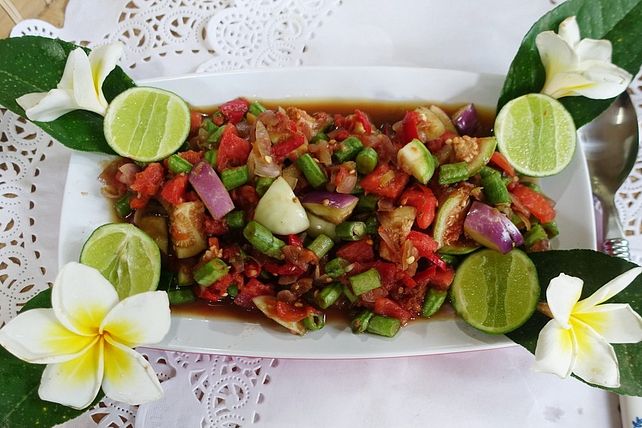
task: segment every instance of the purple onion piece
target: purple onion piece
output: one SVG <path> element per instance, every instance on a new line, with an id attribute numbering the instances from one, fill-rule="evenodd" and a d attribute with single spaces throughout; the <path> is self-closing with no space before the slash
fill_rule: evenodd
<path id="1" fill-rule="evenodd" d="M 304 208 L 317 216 L 335 224 L 338 224 L 345 220 L 352 212 L 356 206 L 358 201 L 357 197 L 353 195 L 329 192 L 321 191 L 313 191 L 303 196 L 300 200 Z"/>
<path id="2" fill-rule="evenodd" d="M 523 244 L 523 239 L 522 235 L 515 225 L 504 215 L 496 209 L 482 203 L 476 201 L 473 202 L 464 222 L 464 232 L 471 238 L 480 244 L 505 254 L 515 247 Z"/>
<path id="3" fill-rule="evenodd" d="M 456 128 L 461 135 L 476 135 L 479 127 L 479 121 L 477 112 L 473 104 L 467 104 L 456 111 L 453 115 L 452 120 Z"/>
<path id="4" fill-rule="evenodd" d="M 209 163 L 203 161 L 196 165 L 192 170 L 189 176 L 189 181 L 212 216 L 214 218 L 218 220 L 234 209 L 234 204 L 228 192 L 220 179 Z"/>

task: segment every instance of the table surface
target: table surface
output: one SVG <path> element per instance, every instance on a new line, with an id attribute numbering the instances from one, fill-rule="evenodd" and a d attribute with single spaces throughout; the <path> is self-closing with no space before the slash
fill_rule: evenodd
<path id="1" fill-rule="evenodd" d="M 427 422 L 452 424 L 453 416 L 464 420 L 465 426 L 618 426 L 617 397 L 574 380 L 564 380 L 531 371 L 532 355 L 518 346 L 508 349 L 438 356 L 351 361 L 314 361 L 241 358 L 142 349 L 156 369 L 166 391 L 165 399 L 138 408 L 104 400 L 103 405 L 71 424 L 75 426 L 172 426 L 179 421 L 185 426 L 392 426 L 424 426 Z M 235 1 L 145 0 L 102 2 L 98 0 L 69 0 L 64 27 L 59 28 L 42 21 L 24 21 L 13 29 L 13 35 L 41 34 L 92 46 L 120 39 L 126 46 L 122 66 L 135 78 L 248 68 L 308 65 L 396 65 L 437 67 L 504 74 L 521 38 L 534 21 L 558 1 L 534 0 L 515 10 L 510 0 L 490 0 L 478 6 L 464 0 L 436 1 L 408 1 L 405 6 L 383 0 L 276 0 L 269 2 Z M 3 110 L 0 114 L 0 162 L 13 167 L 0 168 L 0 224 L 5 231 L 0 239 L 0 259 L 8 262 L 0 266 L 0 324 L 15 316 L 20 305 L 51 283 L 57 270 L 58 223 L 69 152 L 32 125 Z M 618 196 L 618 207 L 639 262 L 642 233 L 642 163 L 640 159 Z M 639 109 L 640 84 L 632 84 L 631 93 Z M 484 16 L 484 26 L 479 26 L 479 16 Z"/>

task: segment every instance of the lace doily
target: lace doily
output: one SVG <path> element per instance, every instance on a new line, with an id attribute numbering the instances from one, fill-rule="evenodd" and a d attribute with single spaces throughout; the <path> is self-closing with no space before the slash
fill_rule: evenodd
<path id="1" fill-rule="evenodd" d="M 26 20 L 14 27 L 12 36 L 29 34 L 60 38 L 88 46 L 119 40 L 126 46 L 122 64 L 130 75 L 137 79 L 187 73 L 273 66 L 299 65 L 305 63 L 307 47 L 322 24 L 342 4 L 340 0 L 173 0 L 69 0 L 64 28 L 57 28 L 38 20 Z M 69 153 L 38 128 L 0 108 L 0 326 L 12 318 L 23 304 L 53 281 L 57 267 L 57 234 L 61 194 Z M 105 400 L 78 420 L 71 422 L 75 426 L 126 427 L 143 426 L 174 426 L 172 417 L 180 417 L 180 425 L 189 427 L 195 414 L 197 426 L 245 426 L 259 422 L 262 402 L 268 401 L 265 392 L 278 361 L 267 359 L 250 359 L 139 349 L 154 366 L 165 387 L 166 395 L 163 400 L 136 408 Z M 639 157 L 634 170 L 620 190 L 616 202 L 637 262 L 642 264 L 642 157 Z M 642 119 L 642 81 L 638 75 L 630 90 L 639 114 Z M 558 1 L 541 0 L 551 7 Z"/>

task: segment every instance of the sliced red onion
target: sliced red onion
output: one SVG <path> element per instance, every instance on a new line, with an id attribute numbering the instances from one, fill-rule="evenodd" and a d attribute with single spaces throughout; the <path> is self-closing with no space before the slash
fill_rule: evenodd
<path id="1" fill-rule="evenodd" d="M 455 126 L 461 135 L 476 135 L 479 127 L 479 121 L 477 112 L 473 104 L 468 104 L 457 110 L 452 116 L 452 120 Z"/>
<path id="2" fill-rule="evenodd" d="M 471 238 L 480 244 L 505 254 L 515 247 L 519 246 L 523 244 L 523 236 L 515 225 L 504 215 L 496 209 L 482 203 L 476 201 L 473 202 L 464 222 L 464 232 Z"/>
<path id="3" fill-rule="evenodd" d="M 329 192 L 321 191 L 314 191 L 307 194 L 301 198 L 302 205 L 310 212 L 326 220 L 335 224 L 341 223 L 351 214 L 358 202 L 358 198 L 353 195 Z"/>
<path id="4" fill-rule="evenodd" d="M 209 211 L 213 218 L 219 219 L 234 209 L 234 204 L 228 192 L 220 179 L 209 163 L 203 161 L 196 165 L 192 170 L 189 176 L 189 181 Z"/>
<path id="5" fill-rule="evenodd" d="M 126 163 L 122 165 L 118 168 L 119 174 L 118 179 L 122 184 L 130 185 L 134 182 L 135 178 L 135 174 L 139 172 L 140 168 L 135 164 L 130 162 L 131 163 Z"/>

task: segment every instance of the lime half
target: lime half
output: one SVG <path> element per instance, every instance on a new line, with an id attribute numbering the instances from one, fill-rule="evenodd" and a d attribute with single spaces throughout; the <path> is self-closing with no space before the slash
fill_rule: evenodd
<path id="1" fill-rule="evenodd" d="M 525 253 L 520 250 L 515 249 L 504 255 L 494 250 L 486 249 L 470 255 L 458 268 L 451 289 L 451 299 L 456 312 L 468 323 L 478 329 L 487 333 L 504 334 L 516 329 L 529 319 L 535 310 L 540 294 L 540 289 L 535 266 Z"/>
<path id="2" fill-rule="evenodd" d="M 133 225 L 124 223 L 115 223 L 101 226 L 94 231 L 82 248 L 80 259 L 80 263 L 96 268 L 115 288 L 121 300 L 127 297 L 138 293 L 156 290 L 159 281 L 161 264 L 159 248 L 155 242 L 145 233 Z"/>
<path id="3" fill-rule="evenodd" d="M 562 104 L 550 97 L 542 94 L 528 94 L 512 100 L 503 107 L 496 118 L 494 129 L 499 151 L 503 154 L 518 172 L 529 176 L 540 177 L 553 175 L 558 173 L 570 163 L 576 146 L 576 130 L 572 117 Z"/>
<path id="4" fill-rule="evenodd" d="M 106 140 L 112 149 L 120 155 L 137 161 L 148 162 L 164 158 L 175 152 L 184 142 L 188 135 L 190 127 L 190 109 L 183 99 L 171 92 L 149 87 L 136 87 L 127 90 L 118 95 L 109 105 L 104 120 L 104 132 Z"/>

